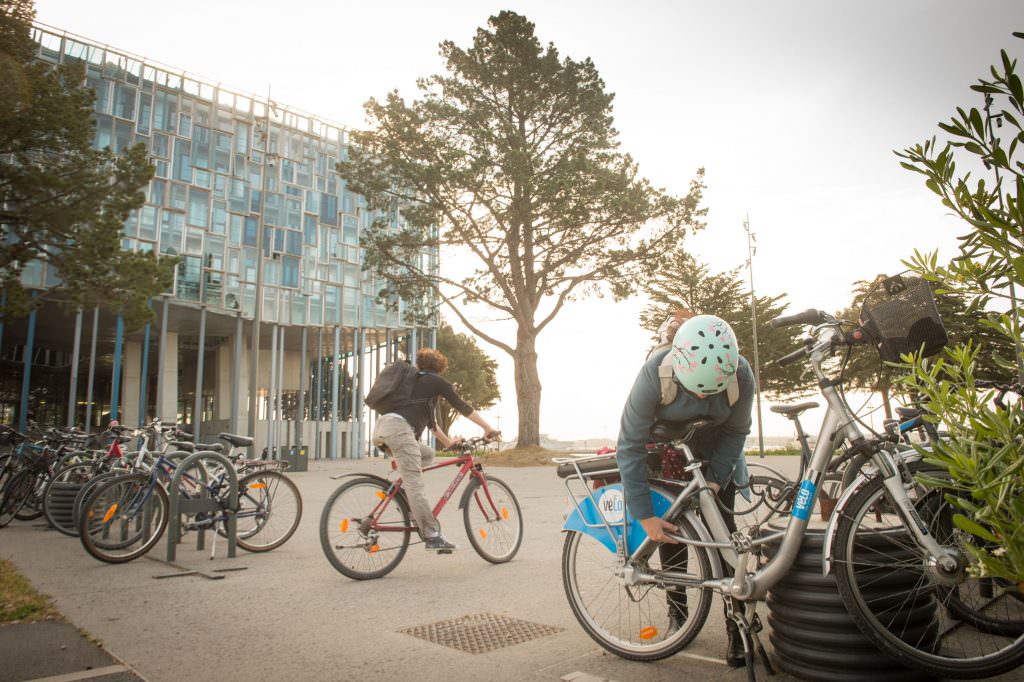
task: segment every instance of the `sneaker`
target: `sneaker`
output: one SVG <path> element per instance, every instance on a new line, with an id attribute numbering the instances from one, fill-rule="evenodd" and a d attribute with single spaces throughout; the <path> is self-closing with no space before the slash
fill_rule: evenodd
<path id="1" fill-rule="evenodd" d="M 436 535 L 426 539 L 425 544 L 425 549 L 428 551 L 432 551 L 441 554 L 449 554 L 456 550 L 457 546 L 449 542 L 441 535 Z"/>

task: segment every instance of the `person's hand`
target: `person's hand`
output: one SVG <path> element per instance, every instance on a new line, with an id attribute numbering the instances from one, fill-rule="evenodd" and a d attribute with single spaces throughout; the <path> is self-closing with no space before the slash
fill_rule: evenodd
<path id="1" fill-rule="evenodd" d="M 670 523 L 659 517 L 652 516 L 639 521 L 645 532 L 651 540 L 673 544 L 678 544 L 677 541 L 665 535 L 665 532 L 678 532 L 678 527 Z"/>
<path id="2" fill-rule="evenodd" d="M 488 441 L 496 441 L 501 439 L 501 432 L 498 430 L 491 430 L 486 432 L 484 438 Z"/>
<path id="3" fill-rule="evenodd" d="M 713 482 L 707 481 L 707 485 L 710 490 L 717 495 L 721 488 L 720 484 Z"/>

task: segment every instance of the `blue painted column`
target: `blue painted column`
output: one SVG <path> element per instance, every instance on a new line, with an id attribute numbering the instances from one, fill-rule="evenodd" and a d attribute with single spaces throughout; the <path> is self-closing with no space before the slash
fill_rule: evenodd
<path id="1" fill-rule="evenodd" d="M 78 374 L 80 359 L 81 339 L 83 320 L 83 314 L 81 308 L 76 312 L 75 323 L 75 327 L 72 358 L 70 368 L 67 425 L 70 428 L 74 426 L 74 422 L 77 410 L 77 396 Z"/>
<path id="2" fill-rule="evenodd" d="M 85 429 L 87 433 L 91 433 L 92 424 L 93 398 L 97 344 L 99 313 L 99 308 L 95 307 L 93 311 L 93 318 L 91 336 L 90 359 L 87 386 Z"/>
<path id="3" fill-rule="evenodd" d="M 124 327 L 122 316 L 119 314 L 116 319 L 116 328 L 115 347 L 113 359 L 113 372 L 110 415 L 110 421 L 115 421 L 118 419 L 120 395 L 120 384 Z"/>
<path id="4" fill-rule="evenodd" d="M 340 327 L 336 325 L 334 329 L 333 342 L 334 340 L 331 356 L 331 378 L 332 382 L 331 391 L 331 426 L 330 445 L 328 455 L 329 459 L 337 459 L 339 455 L 338 446 L 339 377 L 340 373 L 339 363 L 340 357 Z"/>
<path id="5" fill-rule="evenodd" d="M 144 335 L 139 397 L 139 427 L 145 425 L 146 421 L 146 413 L 148 390 L 148 360 L 150 340 L 151 326 L 148 322 L 144 329 Z"/>
<path id="6" fill-rule="evenodd" d="M 34 340 L 36 321 L 36 310 L 33 308 L 29 314 L 28 323 L 27 341 L 24 351 L 24 364 L 21 397 L 19 411 L 19 423 L 18 430 L 24 433 L 27 425 L 27 418 L 29 391 L 31 378 L 32 359 L 34 348 Z M 33 298 L 35 294 L 33 291 Z"/>

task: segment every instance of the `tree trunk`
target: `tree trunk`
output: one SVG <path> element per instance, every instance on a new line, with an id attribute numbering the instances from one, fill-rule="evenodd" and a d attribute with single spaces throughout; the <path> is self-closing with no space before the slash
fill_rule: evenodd
<path id="1" fill-rule="evenodd" d="M 541 394 L 541 384 L 537 370 L 536 336 L 531 336 L 520 333 L 515 351 L 513 355 L 518 412 L 518 432 L 517 447 L 537 446 L 540 442 L 539 421 Z"/>

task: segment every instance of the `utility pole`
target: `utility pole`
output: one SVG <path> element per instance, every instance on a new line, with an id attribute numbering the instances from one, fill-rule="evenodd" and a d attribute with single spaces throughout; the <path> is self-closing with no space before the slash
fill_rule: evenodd
<path id="1" fill-rule="evenodd" d="M 748 247 L 748 258 L 747 263 L 750 280 L 750 290 L 752 326 L 753 352 L 756 396 L 756 405 L 758 429 L 758 442 L 759 454 L 760 458 L 765 458 L 761 403 L 761 392 L 759 368 L 758 333 L 758 327 L 753 272 L 753 258 L 756 253 L 756 235 L 750 231 L 749 218 L 749 213 L 743 223 L 747 235 Z"/>

